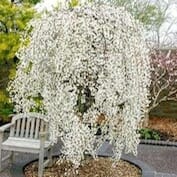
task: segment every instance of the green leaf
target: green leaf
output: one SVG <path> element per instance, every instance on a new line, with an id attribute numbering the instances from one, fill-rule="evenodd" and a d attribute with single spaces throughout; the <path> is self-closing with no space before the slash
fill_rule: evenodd
<path id="1" fill-rule="evenodd" d="M 71 8 L 79 5 L 79 0 L 71 0 L 69 3 L 69 5 Z"/>

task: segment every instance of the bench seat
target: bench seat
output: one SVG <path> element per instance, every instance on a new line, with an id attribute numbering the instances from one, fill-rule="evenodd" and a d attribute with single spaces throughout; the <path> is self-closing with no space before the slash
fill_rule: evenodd
<path id="1" fill-rule="evenodd" d="M 36 139 L 23 138 L 15 137 L 10 137 L 2 143 L 2 148 L 5 150 L 15 151 L 24 152 L 35 153 L 39 153 L 40 149 L 40 140 Z M 45 141 L 44 146 L 45 149 L 47 149 L 51 146 L 51 142 L 49 141 Z"/>

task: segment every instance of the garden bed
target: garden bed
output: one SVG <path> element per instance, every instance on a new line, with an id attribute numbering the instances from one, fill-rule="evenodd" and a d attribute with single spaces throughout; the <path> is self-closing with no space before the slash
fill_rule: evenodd
<path id="1" fill-rule="evenodd" d="M 157 133 L 160 137 L 160 140 L 167 141 L 175 141 L 176 143 L 177 139 L 177 119 L 173 118 L 163 118 L 157 117 L 154 117 L 150 118 L 148 127 L 146 127 L 152 130 Z"/>
<path id="2" fill-rule="evenodd" d="M 126 177 L 141 177 L 142 175 L 141 170 L 136 166 L 126 161 L 122 160 L 113 168 L 112 165 L 113 162 L 111 158 L 99 157 L 98 160 L 93 160 L 92 158 L 88 157 L 81 167 L 79 167 L 77 176 L 72 170 L 71 170 L 69 174 L 65 175 L 63 174 L 66 174 L 66 170 L 64 169 L 68 168 L 72 169 L 72 165 L 65 162 L 61 164 L 60 165 L 56 163 L 57 159 L 55 158 L 53 159 L 52 166 L 45 169 L 43 177 L 77 177 Z M 24 169 L 25 177 L 37 177 L 38 165 L 37 161 L 34 161 L 27 165 Z"/>

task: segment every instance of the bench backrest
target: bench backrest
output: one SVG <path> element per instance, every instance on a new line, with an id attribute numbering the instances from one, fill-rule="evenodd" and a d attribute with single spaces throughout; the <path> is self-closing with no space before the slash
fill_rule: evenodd
<path id="1" fill-rule="evenodd" d="M 48 127 L 49 129 L 48 122 L 46 121 L 44 121 L 44 115 L 42 115 L 38 113 L 31 113 L 27 114 L 19 114 L 12 117 L 12 123 L 15 125 L 11 127 L 10 132 L 10 136 L 13 137 L 29 138 L 32 139 L 39 139 L 39 132 L 48 132 Z"/>

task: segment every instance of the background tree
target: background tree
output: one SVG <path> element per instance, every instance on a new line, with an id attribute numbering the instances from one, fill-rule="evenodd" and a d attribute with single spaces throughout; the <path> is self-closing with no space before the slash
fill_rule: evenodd
<path id="1" fill-rule="evenodd" d="M 18 60 L 15 54 L 18 50 L 20 45 L 20 36 L 23 31 L 24 31 L 26 26 L 30 19 L 34 17 L 35 12 L 32 8 L 31 4 L 27 3 L 22 3 L 19 5 L 16 4 L 7 0 L 1 0 L 0 3 L 0 73 L 0 117 L 2 118 L 6 118 L 8 114 L 12 111 L 12 104 L 11 106 L 8 100 L 8 94 L 6 90 L 7 84 L 10 78 L 14 77 L 15 73 L 15 69 L 17 60 Z"/>
<path id="2" fill-rule="evenodd" d="M 150 105 L 147 111 L 146 115 L 147 119 L 146 120 L 145 125 L 147 125 L 150 112 L 158 106 L 161 102 L 166 101 L 171 101 L 169 100 L 177 101 L 176 88 L 177 74 L 176 76 L 177 70 L 177 65 L 176 63 L 177 59 L 177 55 L 174 49 L 175 45 L 176 46 L 174 38 L 175 34 L 171 31 L 172 27 L 176 24 L 176 20 L 170 15 L 170 11 L 173 5 L 177 5 L 175 1 L 169 1 L 159 0 L 153 1 L 147 0 L 143 1 L 139 0 L 132 1 L 126 0 L 115 0 L 118 6 L 123 6 L 137 19 L 143 23 L 146 28 L 147 42 L 151 51 L 151 65 L 152 69 L 151 78 L 152 82 L 151 83 L 151 88 Z M 168 26 L 165 29 L 164 25 Z"/>
<path id="3" fill-rule="evenodd" d="M 150 30 L 150 27 L 158 20 L 156 16 L 157 16 L 157 7 L 148 0 L 143 1 L 139 0 L 135 0 L 131 1 L 127 0 L 115 0 L 115 2 L 118 6 L 122 6 L 126 8 L 134 17 L 144 24 L 145 27 L 149 30 Z"/>
<path id="4" fill-rule="evenodd" d="M 153 45 L 156 49 L 159 48 L 170 47 L 174 44 L 172 38 L 173 35 L 174 37 L 174 32 L 172 35 L 171 30 L 171 29 L 176 22 L 177 22 L 175 18 L 172 17 L 170 13 L 172 6 L 174 7 L 177 3 L 175 1 L 157 0 L 154 1 L 150 0 L 143 0 L 145 1 L 139 0 L 135 0 L 131 1 L 127 0 L 114 0 L 117 5 L 125 7 L 134 17 L 143 23 L 146 28 L 147 32 L 147 40 L 150 44 L 151 49 Z M 168 26 L 164 30 L 164 25 Z"/>
<path id="5" fill-rule="evenodd" d="M 171 17 L 169 13 L 170 10 L 173 5 L 175 5 L 175 2 L 171 1 L 159 1 L 157 0 L 155 6 L 156 4 L 157 10 L 157 21 L 152 25 L 151 30 L 151 34 L 150 41 L 152 41 L 151 45 L 154 44 L 151 48 L 151 68 L 152 66 L 151 78 L 152 82 L 151 83 L 151 95 L 150 100 L 151 100 L 149 108 L 147 111 L 147 119 L 151 111 L 159 106 L 162 102 L 173 101 L 177 101 L 177 83 L 176 85 L 177 77 L 177 49 L 175 49 L 176 43 L 174 39 L 175 34 L 172 30 L 173 25 L 176 25 L 176 20 Z"/>
<path id="6" fill-rule="evenodd" d="M 150 104 L 148 113 L 158 106 L 159 106 L 160 103 L 164 101 L 177 101 L 177 50 L 155 50 L 151 57 L 151 64 L 153 69 L 152 72 L 152 76 L 151 93 L 151 104 Z"/>

